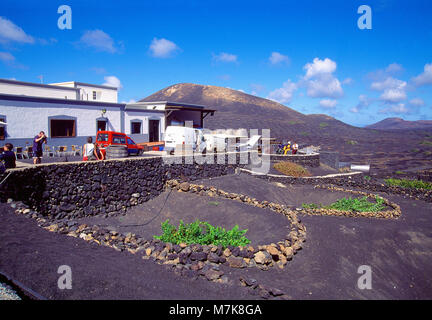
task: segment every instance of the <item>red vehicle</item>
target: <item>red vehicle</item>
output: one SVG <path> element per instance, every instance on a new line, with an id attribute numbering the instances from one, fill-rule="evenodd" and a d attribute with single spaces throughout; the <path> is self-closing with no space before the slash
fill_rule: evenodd
<path id="1" fill-rule="evenodd" d="M 144 152 L 144 147 L 135 143 L 132 139 L 125 134 L 120 132 L 108 131 L 98 131 L 96 138 L 96 143 L 102 153 L 106 156 L 106 147 L 110 145 L 123 145 L 127 146 L 128 155 L 140 155 Z"/>

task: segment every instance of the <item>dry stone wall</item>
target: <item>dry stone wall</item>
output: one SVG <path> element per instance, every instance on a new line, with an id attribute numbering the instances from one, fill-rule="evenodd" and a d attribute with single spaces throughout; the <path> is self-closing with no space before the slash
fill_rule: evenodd
<path id="1" fill-rule="evenodd" d="M 168 164 L 160 157 L 127 159 L 98 162 L 83 162 L 42 165 L 21 169 L 12 170 L 0 177 L 0 181 L 6 180 L 0 187 L 0 199 L 3 203 L 9 199 L 21 201 L 41 214 L 55 219 L 74 218 L 97 215 L 112 215 L 120 211 L 125 211 L 130 207 L 147 201 L 161 193 L 167 180 L 176 179 L 187 181 L 230 174 L 234 173 L 236 168 L 241 166 L 239 153 L 228 161 L 228 154 L 225 164 L 217 164 L 216 159 L 213 164 L 205 163 L 198 163 L 187 157 L 180 158 L 182 162 L 178 161 Z"/>

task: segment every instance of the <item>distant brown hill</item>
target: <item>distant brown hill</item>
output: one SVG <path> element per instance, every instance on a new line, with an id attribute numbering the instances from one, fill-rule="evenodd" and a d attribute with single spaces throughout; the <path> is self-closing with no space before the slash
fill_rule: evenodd
<path id="1" fill-rule="evenodd" d="M 432 129 L 432 120 L 426 120 L 410 121 L 404 120 L 400 118 L 394 117 L 396 118 L 387 118 L 383 120 L 373 124 L 366 127 L 367 128 L 382 130 L 396 130 L 417 129 Z"/>
<path id="2" fill-rule="evenodd" d="M 165 100 L 199 104 L 218 110 L 213 117 L 210 116 L 205 119 L 205 127 L 212 129 L 227 128 L 271 129 L 271 136 L 279 138 L 286 138 L 290 139 L 294 136 L 302 137 L 319 135 L 325 127 L 327 131 L 350 132 L 361 132 L 365 130 L 351 126 L 326 115 L 305 115 L 288 107 L 273 101 L 244 93 L 239 91 L 221 87 L 183 83 L 171 86 L 161 90 L 141 100 L 142 101 L 152 101 Z"/>
<path id="3" fill-rule="evenodd" d="M 142 101 L 174 101 L 195 104 L 200 104 L 216 110 L 214 116 L 208 116 L 205 120 L 205 127 L 210 129 L 229 128 L 271 129 L 271 136 L 280 140 L 285 139 L 298 142 L 300 145 L 307 144 L 321 145 L 322 150 L 338 151 L 341 155 L 341 161 L 351 161 L 359 163 L 373 163 L 378 167 L 386 167 L 394 170 L 406 167 L 431 165 L 432 143 L 432 129 L 423 131 L 415 130 L 393 131 L 382 131 L 369 128 L 354 127 L 327 115 L 319 114 L 305 115 L 293 109 L 273 101 L 230 89 L 216 86 L 182 83 L 167 87 L 141 100 Z"/>

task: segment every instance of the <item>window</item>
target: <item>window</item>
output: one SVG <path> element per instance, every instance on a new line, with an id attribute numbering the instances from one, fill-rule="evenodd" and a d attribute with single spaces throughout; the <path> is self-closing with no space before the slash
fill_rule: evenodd
<path id="1" fill-rule="evenodd" d="M 93 91 L 93 100 L 96 100 L 97 98 L 97 92 L 95 91 Z"/>
<path id="2" fill-rule="evenodd" d="M 0 116 L 0 140 L 5 140 L 6 134 L 6 126 L 5 128 L 6 122 L 6 117 Z"/>
<path id="3" fill-rule="evenodd" d="M 107 121 L 105 120 L 97 120 L 97 131 L 106 131 L 106 127 Z"/>
<path id="4" fill-rule="evenodd" d="M 113 143 L 120 144 L 126 144 L 126 140 L 125 136 L 121 135 L 115 135 L 114 133 L 112 140 Z"/>
<path id="5" fill-rule="evenodd" d="M 140 122 L 131 122 L 131 134 L 141 134 L 141 127 L 142 123 Z"/>
<path id="6" fill-rule="evenodd" d="M 74 120 L 54 119 L 50 119 L 50 135 L 52 138 L 61 137 L 75 137 L 76 135 L 75 129 L 76 127 L 76 121 Z"/>
<path id="7" fill-rule="evenodd" d="M 97 141 L 100 142 L 108 142 L 108 134 L 98 134 L 98 136 Z"/>
<path id="8" fill-rule="evenodd" d="M 127 141 L 129 145 L 135 145 L 136 144 L 132 139 L 128 138 Z"/>

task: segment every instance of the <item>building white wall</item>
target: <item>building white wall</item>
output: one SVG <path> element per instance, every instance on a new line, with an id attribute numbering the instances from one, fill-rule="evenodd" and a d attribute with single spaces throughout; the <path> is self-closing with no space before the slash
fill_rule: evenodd
<path id="1" fill-rule="evenodd" d="M 79 100 L 90 101 L 98 101 L 116 103 L 118 102 L 118 92 L 116 88 L 112 88 L 97 86 L 93 86 L 90 84 L 86 84 L 70 81 L 72 82 L 52 83 L 51 85 L 63 87 L 67 87 L 76 88 L 79 90 L 78 97 Z M 93 99 L 93 91 L 97 92 L 96 93 L 96 99 Z"/>
<path id="2" fill-rule="evenodd" d="M 67 116 L 76 117 L 76 136 L 96 136 L 96 119 L 101 118 L 101 110 L 105 108 L 107 112 L 103 117 L 108 118 L 108 130 L 121 131 L 121 112 L 119 107 L 79 105 L 55 103 L 48 103 L 21 101 L 0 100 L 0 115 L 6 116 L 7 126 L 7 139 L 22 139 L 33 138 L 38 132 L 44 131 L 50 139 L 49 124 L 49 117 L 56 116 Z"/>
<path id="3" fill-rule="evenodd" d="M 116 103 L 118 102 L 118 97 L 117 90 L 110 89 L 106 88 L 87 86 L 81 85 L 77 85 L 77 89 L 78 88 L 80 92 L 79 97 L 80 95 L 80 100 L 94 101 L 98 101 Z M 93 91 L 96 91 L 96 100 L 93 99 Z"/>
<path id="4" fill-rule="evenodd" d="M 0 93 L 6 94 L 17 95 L 31 96 L 53 98 L 76 100 L 77 98 L 77 94 L 76 90 L 65 89 L 61 88 L 53 88 L 21 84 L 17 84 L 0 82 Z"/>
<path id="5" fill-rule="evenodd" d="M 131 120 L 142 120 L 141 134 L 145 135 L 149 135 L 148 127 L 149 129 L 149 120 L 160 120 L 159 131 L 159 137 L 163 138 L 162 137 L 165 132 L 165 112 L 155 112 L 137 111 L 133 111 L 129 110 L 125 112 L 125 134 L 131 134 Z"/>

